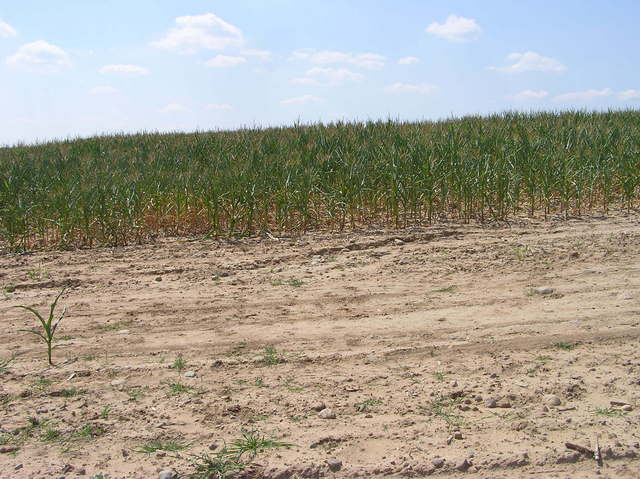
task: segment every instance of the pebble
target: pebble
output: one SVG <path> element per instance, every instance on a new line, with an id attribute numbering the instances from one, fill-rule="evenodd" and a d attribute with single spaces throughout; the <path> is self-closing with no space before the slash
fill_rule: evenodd
<path id="1" fill-rule="evenodd" d="M 437 457 L 432 460 L 432 464 L 437 468 L 441 468 L 444 464 L 445 463 L 445 459 L 438 457 Z"/>
<path id="2" fill-rule="evenodd" d="M 160 282 L 164 279 L 160 276 L 157 276 L 155 279 L 155 281 Z"/>
<path id="3" fill-rule="evenodd" d="M 485 406 L 488 408 L 496 408 L 497 406 L 497 402 L 495 398 L 487 398 L 484 402 Z"/>
<path id="4" fill-rule="evenodd" d="M 125 385 L 126 381 L 123 379 L 117 379 L 110 382 L 111 386 L 117 388 L 121 388 Z"/>
<path id="5" fill-rule="evenodd" d="M 336 472 L 340 470 L 342 467 L 342 461 L 341 461 L 337 459 L 333 458 L 327 460 L 327 464 L 329 468 L 332 472 Z"/>
<path id="6" fill-rule="evenodd" d="M 471 464 L 466 458 L 456 464 L 456 466 L 455 466 L 457 470 L 463 472 L 467 470 L 471 465 Z"/>
<path id="7" fill-rule="evenodd" d="M 191 378 L 197 377 L 196 376 L 196 372 L 194 371 L 188 371 L 184 373 L 184 377 Z"/>
<path id="8" fill-rule="evenodd" d="M 510 402 L 505 400 L 500 400 L 502 401 L 497 402 L 496 406 L 500 408 L 511 408 L 512 406 Z"/>
<path id="9" fill-rule="evenodd" d="M 455 432 L 453 436 L 455 440 L 462 440 L 463 438 L 463 434 L 460 432 Z"/>
<path id="10" fill-rule="evenodd" d="M 535 294 L 542 295 L 548 295 L 553 293 L 554 289 L 550 287 L 537 287 L 532 289 Z"/>
<path id="11" fill-rule="evenodd" d="M 629 412 L 633 410 L 633 407 L 630 405 L 629 404 L 622 406 L 622 408 L 621 409 L 626 412 Z"/>
<path id="12" fill-rule="evenodd" d="M 175 479 L 177 478 L 177 474 L 175 471 L 171 470 L 164 470 L 159 473 L 159 479 Z"/>
<path id="13" fill-rule="evenodd" d="M 311 408 L 313 410 L 319 412 L 327 408 L 324 402 L 319 402 L 314 404 L 313 404 Z"/>
<path id="14" fill-rule="evenodd" d="M 124 329 L 125 330 L 120 330 L 119 329 L 118 334 L 125 335 L 129 334 L 130 332 L 130 330 Z"/>
<path id="15" fill-rule="evenodd" d="M 321 419 L 335 419 L 336 415 L 333 411 L 333 410 L 329 408 L 324 408 L 326 409 L 321 410 L 318 415 Z"/>
<path id="16" fill-rule="evenodd" d="M 23 464 L 17 464 L 14 468 L 14 470 L 19 470 L 23 468 Z"/>
<path id="17" fill-rule="evenodd" d="M 550 406 L 558 406 L 562 404 L 562 403 L 561 399 L 557 396 L 552 394 L 551 395 L 547 395 L 545 398 L 545 403 Z"/>

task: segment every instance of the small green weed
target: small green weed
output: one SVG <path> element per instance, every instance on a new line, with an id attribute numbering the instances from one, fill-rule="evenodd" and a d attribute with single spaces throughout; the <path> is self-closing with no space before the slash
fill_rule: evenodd
<path id="1" fill-rule="evenodd" d="M 185 368 L 188 362 L 187 359 L 186 361 L 180 353 L 177 358 L 176 358 L 171 366 L 172 369 L 175 369 L 180 372 Z"/>
<path id="2" fill-rule="evenodd" d="M 356 407 L 358 411 L 363 413 L 368 412 L 375 406 L 382 404 L 384 402 L 380 399 L 375 398 L 371 398 L 356 404 Z"/>
<path id="3" fill-rule="evenodd" d="M 192 455 L 190 461 L 194 471 L 186 476 L 192 479 L 226 479 L 240 475 L 244 471 L 251 466 L 258 455 L 266 450 L 287 447 L 291 447 L 292 444 L 277 441 L 261 436 L 254 430 L 252 431 L 243 431 L 242 438 L 233 442 L 229 447 L 225 447 L 215 454 L 208 454 Z"/>
<path id="4" fill-rule="evenodd" d="M 35 389 L 39 391 L 44 391 L 48 389 L 51 385 L 52 384 L 52 380 L 47 378 L 41 377 L 37 378 L 34 382 L 33 380 L 32 387 Z"/>
<path id="5" fill-rule="evenodd" d="M 45 279 L 50 279 L 50 275 L 48 271 L 40 265 L 37 266 L 39 267 L 29 270 L 27 273 L 28 278 L 35 281 L 39 281 Z"/>
<path id="6" fill-rule="evenodd" d="M 104 430 L 99 426 L 87 424 L 73 434 L 73 437 L 78 440 L 88 440 L 93 439 L 103 434 Z"/>
<path id="7" fill-rule="evenodd" d="M 434 378 L 438 380 L 439 381 L 444 381 L 446 377 L 446 374 L 443 372 L 434 372 L 433 374 Z"/>
<path id="8" fill-rule="evenodd" d="M 188 393 L 192 392 L 194 389 L 193 387 L 179 383 L 171 383 L 170 382 L 169 387 L 171 394 L 175 394 Z"/>
<path id="9" fill-rule="evenodd" d="M 449 398 L 441 397 L 431 402 L 429 409 L 434 416 L 442 418 L 449 426 L 461 426 L 463 422 L 463 416 L 459 415 L 454 412 L 454 408 L 461 402 L 461 398 Z"/>
<path id="10" fill-rule="evenodd" d="M 281 363 L 285 360 L 282 357 L 281 353 L 277 351 L 275 347 L 271 346 L 266 346 L 263 351 L 263 357 L 262 362 L 267 366 L 273 366 Z"/>
<path id="11" fill-rule="evenodd" d="M 111 408 L 107 406 L 108 407 L 104 407 L 102 411 L 100 413 L 100 418 L 104 420 L 107 420 L 111 412 Z"/>
<path id="12" fill-rule="evenodd" d="M 438 289 L 431 290 L 428 294 L 447 293 L 451 293 L 455 291 L 456 287 L 455 285 L 450 285 L 450 286 Z"/>
<path id="13" fill-rule="evenodd" d="M 46 442 L 55 442 L 61 439 L 62 435 L 62 433 L 57 429 L 52 426 L 48 426 L 44 431 L 41 436 L 41 439 Z"/>
<path id="14" fill-rule="evenodd" d="M 110 331 L 126 329 L 128 327 L 133 324 L 133 320 L 127 320 L 125 321 L 121 321 L 113 323 L 108 323 L 100 324 L 96 325 L 96 328 L 105 331 Z"/>
<path id="15" fill-rule="evenodd" d="M 599 416 L 614 417 L 621 417 L 626 415 L 627 413 L 624 411 L 612 408 L 599 408 L 595 409 L 594 414 Z"/>
<path id="16" fill-rule="evenodd" d="M 537 362 L 538 361 L 548 361 L 552 359 L 552 357 L 548 355 L 540 355 L 536 357 Z"/>
<path id="17" fill-rule="evenodd" d="M 557 342 L 552 345 L 557 349 L 563 350 L 567 350 L 567 351 L 575 349 L 575 345 L 570 344 L 565 342 Z"/>
<path id="18" fill-rule="evenodd" d="M 157 440 L 142 446 L 134 452 L 145 454 L 151 454 L 158 451 L 171 452 L 175 452 L 183 450 L 188 446 L 180 442 L 171 440 L 163 441 Z"/>
<path id="19" fill-rule="evenodd" d="M 9 364 L 14 360 L 16 356 L 14 355 L 7 359 L 0 359 L 0 373 L 4 373 L 4 372 L 8 371 Z"/>
<path id="20" fill-rule="evenodd" d="M 130 389 L 126 391 L 128 395 L 131 400 L 136 401 L 142 397 L 144 396 L 144 392 L 141 388 L 138 388 L 134 389 Z"/>

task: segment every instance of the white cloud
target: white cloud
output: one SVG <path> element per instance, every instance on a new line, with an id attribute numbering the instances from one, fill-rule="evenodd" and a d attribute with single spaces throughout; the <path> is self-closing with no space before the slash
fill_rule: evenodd
<path id="1" fill-rule="evenodd" d="M 32 43 L 26 44 L 20 47 L 16 53 L 6 59 L 6 63 L 11 67 L 20 70 L 42 73 L 52 73 L 57 72 L 71 65 L 69 55 L 61 48 L 41 40 Z"/>
<path id="2" fill-rule="evenodd" d="M 238 56 L 232 56 L 218 55 L 213 58 L 205 62 L 206 66 L 220 68 L 236 66 L 241 64 L 246 63 L 246 58 Z"/>
<path id="3" fill-rule="evenodd" d="M 467 18 L 451 14 L 443 24 L 433 22 L 426 28 L 426 32 L 453 42 L 464 42 L 477 39 L 482 31 L 475 19 Z"/>
<path id="4" fill-rule="evenodd" d="M 559 73 L 567 70 L 566 66 L 556 59 L 548 57 L 545 57 L 534 52 L 529 51 L 524 53 L 512 53 L 508 55 L 507 59 L 513 63 L 511 65 L 504 67 L 489 67 L 489 69 L 494 70 L 503 71 L 511 73 L 521 73 L 530 71 L 547 72 L 554 72 Z"/>
<path id="5" fill-rule="evenodd" d="M 622 91 L 618 93 L 618 98 L 621 100 L 631 100 L 640 99 L 640 90 L 629 89 L 629 90 Z"/>
<path id="6" fill-rule="evenodd" d="M 228 111 L 233 109 L 233 106 L 229 104 L 209 104 L 204 107 L 208 110 L 224 110 Z"/>
<path id="7" fill-rule="evenodd" d="M 266 62 L 271 60 L 272 53 L 267 50 L 247 49 L 249 50 L 241 50 L 241 54 L 245 56 L 258 58 L 261 61 Z"/>
<path id="8" fill-rule="evenodd" d="M 398 64 L 405 65 L 416 64 L 420 62 L 420 58 L 412 56 L 407 56 L 409 57 L 404 57 L 399 59 L 397 62 Z"/>
<path id="9" fill-rule="evenodd" d="M 149 71 L 145 68 L 140 66 L 128 64 L 112 64 L 110 65 L 106 65 L 100 68 L 98 72 L 105 74 L 113 73 L 117 74 L 121 74 L 129 76 L 144 76 L 149 75 Z"/>
<path id="10" fill-rule="evenodd" d="M 373 53 L 369 53 L 355 54 L 350 52 L 330 51 L 317 51 L 313 49 L 298 50 L 293 52 L 292 58 L 299 60 L 306 60 L 313 64 L 322 65 L 346 63 L 357 66 L 361 68 L 370 69 L 379 69 L 385 66 L 386 57 Z"/>
<path id="11" fill-rule="evenodd" d="M 322 99 L 318 97 L 311 95 L 303 95 L 303 96 L 286 99 L 281 101 L 280 103 L 283 104 L 300 104 L 313 103 L 321 101 Z"/>
<path id="12" fill-rule="evenodd" d="M 305 72 L 305 76 L 291 79 L 291 83 L 298 84 L 320 86 L 336 86 L 348 82 L 356 82 L 361 80 L 365 77 L 361 74 L 347 69 L 338 69 L 327 67 L 315 67 Z"/>
<path id="13" fill-rule="evenodd" d="M 1 20 L 0 21 L 0 38 L 7 38 L 12 37 L 17 35 L 16 31 L 12 26 L 5 22 Z"/>
<path id="14" fill-rule="evenodd" d="M 397 82 L 393 84 L 386 87 L 385 91 L 392 93 L 411 93 L 428 94 L 433 93 L 437 88 L 433 85 L 424 83 L 416 84 Z"/>
<path id="15" fill-rule="evenodd" d="M 609 96 L 613 91 L 609 88 L 605 88 L 601 90 L 592 89 L 584 91 L 566 93 L 554 97 L 554 101 L 559 102 L 567 103 L 576 102 L 583 102 L 592 100 L 596 98 Z"/>
<path id="16" fill-rule="evenodd" d="M 176 51 L 183 54 L 193 54 L 200 50 L 223 50 L 229 47 L 242 45 L 243 37 L 240 29 L 211 13 L 192 16 L 183 16 L 175 18 L 176 26 L 168 31 L 164 38 L 158 41 L 151 42 L 151 46 L 167 50 Z"/>
<path id="17" fill-rule="evenodd" d="M 90 95 L 109 95 L 114 94 L 119 92 L 119 90 L 110 86 L 98 86 L 89 90 Z"/>
<path id="18" fill-rule="evenodd" d="M 548 92 L 544 90 L 535 90 L 527 89 L 516 94 L 512 96 L 508 97 L 509 98 L 517 100 L 531 100 L 540 99 L 544 98 L 548 96 Z"/>
<path id="19" fill-rule="evenodd" d="M 159 109 L 159 112 L 164 113 L 172 113 L 183 112 L 187 111 L 187 108 L 180 104 L 176 103 L 170 103 L 163 107 L 164 108 Z"/>

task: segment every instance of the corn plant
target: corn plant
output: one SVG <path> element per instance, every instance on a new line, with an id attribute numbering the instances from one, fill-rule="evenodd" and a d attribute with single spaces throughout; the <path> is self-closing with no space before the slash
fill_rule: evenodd
<path id="1" fill-rule="evenodd" d="M 0 148 L 0 249 L 23 250 L 49 246 L 72 247 L 141 243 L 162 236 L 241 236 L 277 232 L 292 233 L 313 230 L 339 230 L 369 225 L 399 228 L 442 221 L 464 223 L 508 220 L 512 215 L 575 216 L 615 209 L 635 210 L 640 191 L 640 110 L 598 112 L 580 111 L 524 113 L 516 112 L 415 123 L 394 121 L 342 122 L 261 129 L 173 134 L 118 135 Z"/>
<path id="2" fill-rule="evenodd" d="M 54 347 L 53 343 L 56 331 L 66 312 L 66 307 L 62 312 L 62 313 L 54 323 L 54 319 L 55 309 L 59 299 L 67 289 L 63 288 L 50 306 L 49 315 L 47 319 L 46 319 L 37 311 L 31 307 L 20 305 L 13 307 L 27 310 L 36 316 L 40 323 L 41 329 L 20 330 L 22 332 L 27 332 L 35 335 L 41 339 L 47 345 L 47 357 L 49 365 L 53 366 L 52 357 L 52 350 Z"/>

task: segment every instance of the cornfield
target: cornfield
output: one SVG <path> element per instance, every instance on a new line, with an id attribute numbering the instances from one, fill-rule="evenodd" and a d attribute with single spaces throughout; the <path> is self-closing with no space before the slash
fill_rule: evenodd
<path id="1" fill-rule="evenodd" d="M 640 178 L 640 111 L 507 113 L 485 117 L 473 116 L 443 121 L 414 123 L 391 121 L 297 125 L 291 127 L 182 134 L 154 134 L 118 135 L 0 148 L 0 244 L 7 249 L 20 250 L 47 246 L 72 247 L 130 244 L 168 235 L 244 235 L 324 229 L 337 230 L 372 225 L 396 227 L 445 221 L 501 221 L 517 215 L 577 215 L 614 208 L 634 209 Z"/>

